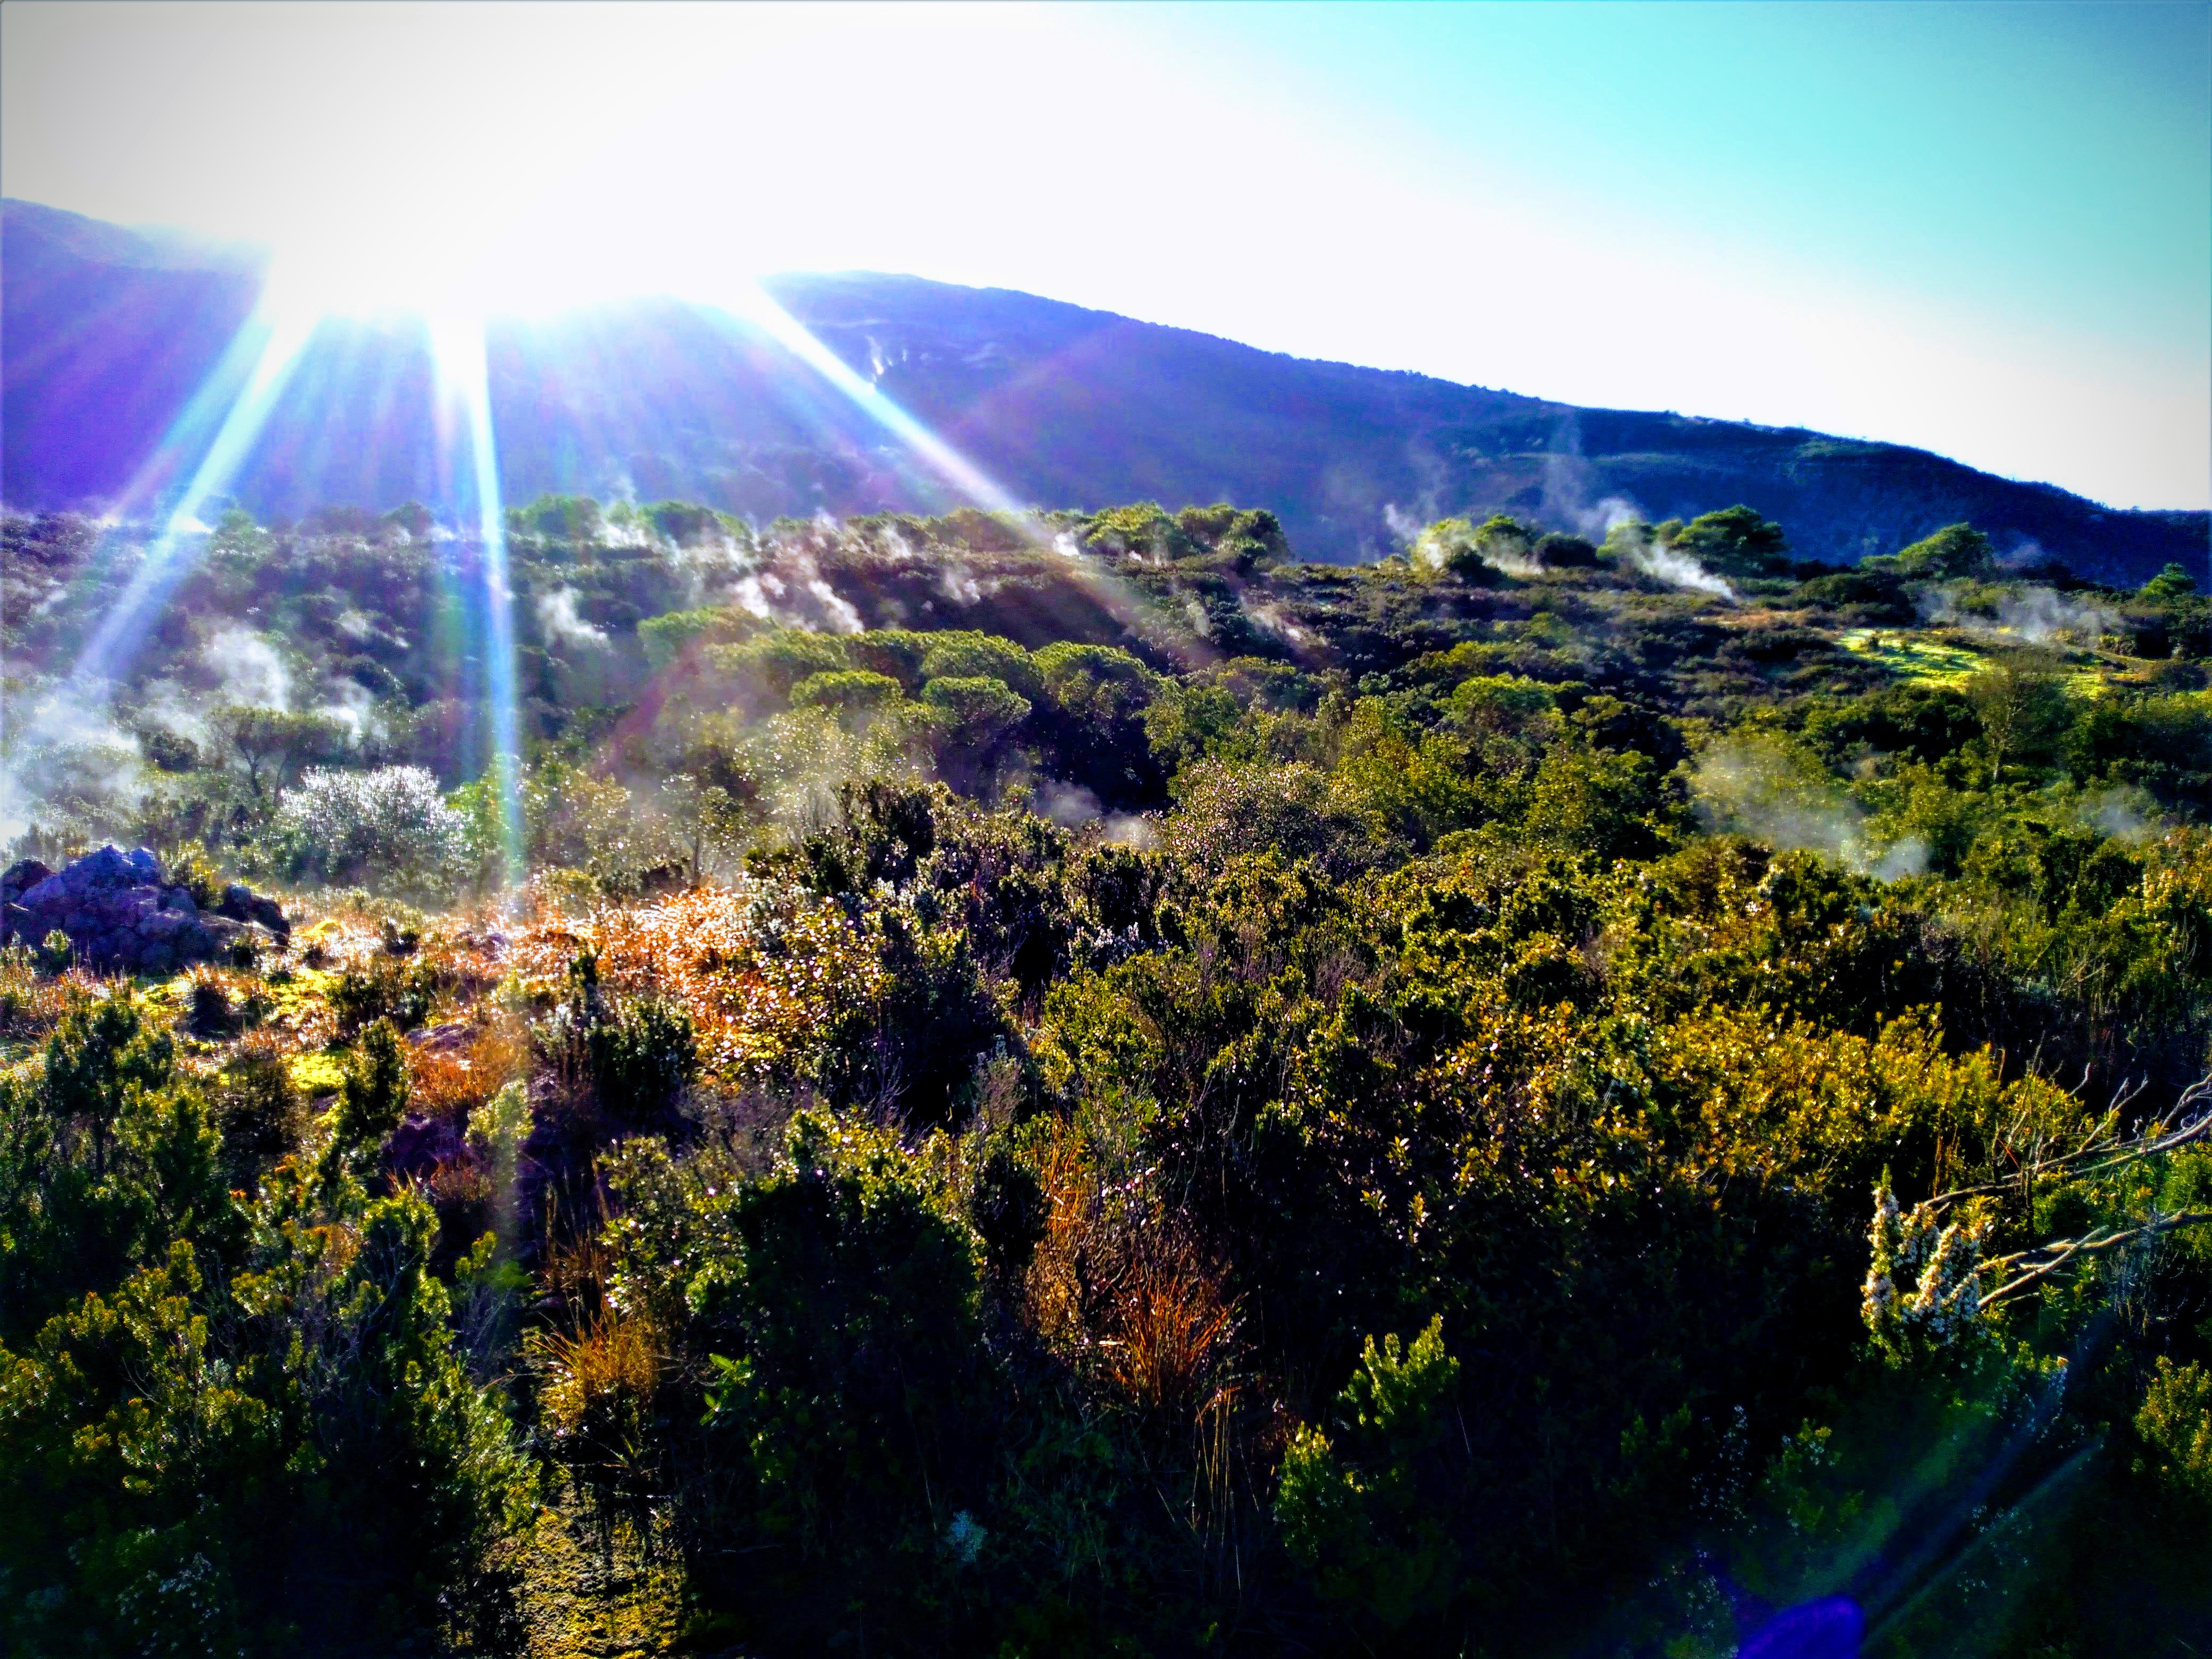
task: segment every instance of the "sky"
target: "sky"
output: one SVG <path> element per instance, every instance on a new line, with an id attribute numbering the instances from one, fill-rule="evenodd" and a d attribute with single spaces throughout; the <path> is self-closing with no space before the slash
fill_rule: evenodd
<path id="1" fill-rule="evenodd" d="M 629 292 L 710 293 L 734 273 L 864 269 L 1019 289 L 1307 356 L 1401 369 L 1583 404 L 1676 410 L 1917 444 L 2008 477 L 2050 481 L 2116 506 L 2212 506 L 2212 5 L 2202 3 L 938 7 L 10 3 L 0 9 L 0 191 L 94 216 L 268 244 L 302 307 L 544 311 Z"/>

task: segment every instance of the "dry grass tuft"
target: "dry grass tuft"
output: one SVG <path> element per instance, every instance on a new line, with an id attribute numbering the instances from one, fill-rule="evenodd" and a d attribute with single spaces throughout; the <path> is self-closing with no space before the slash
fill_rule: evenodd
<path id="1" fill-rule="evenodd" d="M 259 976 L 249 972 L 202 963 L 191 969 L 186 977 L 183 1010 L 188 1027 L 194 1035 L 206 1040 L 225 1040 L 258 1023 L 268 1009 L 268 1000 Z"/>
<path id="2" fill-rule="evenodd" d="M 1042 1151 L 1040 1175 L 1049 1207 L 1045 1237 L 1035 1254 L 1025 1287 L 1027 1312 L 1042 1338 L 1140 1412 L 1164 1419 L 1200 1419 L 1223 1397 L 1236 1349 L 1237 1309 L 1224 1290 L 1221 1271 L 1139 1185 L 1103 1179 L 1076 1130 L 1056 1125 Z"/>
<path id="3" fill-rule="evenodd" d="M 585 1431 L 615 1407 L 647 1404 L 657 1391 L 665 1362 L 653 1327 L 641 1317 L 623 1318 L 604 1311 L 571 1334 L 545 1334 L 536 1343 L 545 1377 L 539 1401 L 545 1417 L 558 1433 L 572 1435 Z"/>
<path id="4" fill-rule="evenodd" d="M 526 1038 L 514 1021 L 501 1019 L 480 1026 L 465 1046 L 449 1047 L 431 1043 L 411 1045 L 408 1053 L 410 1109 L 460 1125 L 513 1079 L 524 1075 L 529 1055 Z"/>
<path id="5" fill-rule="evenodd" d="M 1103 1341 L 1108 1372 L 1139 1410 L 1165 1416 L 1196 1415 L 1215 1395 L 1215 1373 L 1227 1356 L 1236 1323 L 1234 1309 L 1193 1250 L 1165 1230 L 1158 1231 L 1128 1257 L 1108 1288 L 1115 1335 Z"/>
<path id="6" fill-rule="evenodd" d="M 58 1025 L 70 1002 L 72 988 L 83 988 L 81 976 L 74 973 L 53 978 L 41 977 L 36 970 L 32 950 L 20 945 L 0 950 L 0 1042 L 33 1042 L 43 1038 Z"/>

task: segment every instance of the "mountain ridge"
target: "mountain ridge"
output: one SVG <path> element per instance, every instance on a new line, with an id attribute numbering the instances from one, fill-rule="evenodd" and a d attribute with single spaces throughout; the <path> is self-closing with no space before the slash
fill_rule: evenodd
<path id="1" fill-rule="evenodd" d="M 1948 521 L 1972 520 L 2015 559 L 2054 558 L 2100 580 L 2136 581 L 2175 559 L 2204 568 L 2206 514 L 2109 508 L 2049 484 L 2004 479 L 1908 446 L 1674 413 L 1589 408 L 1425 375 L 1300 357 L 1006 289 L 969 289 L 904 275 L 787 273 L 763 285 L 835 355 L 961 452 L 1015 500 L 1048 507 L 1223 499 L 1273 509 L 1304 556 L 1346 562 L 1389 550 L 1409 523 L 1504 510 L 1565 529 L 1599 529 L 1607 516 L 1685 517 L 1743 500 L 1787 526 L 1798 554 L 1841 562 L 1894 549 Z M 487 350 L 502 485 L 510 501 L 548 492 L 691 499 L 756 518 L 945 508 L 960 499 L 812 368 L 763 331 L 670 301 L 639 300 L 489 329 Z M 139 475 L 252 309 L 259 276 L 240 249 L 106 224 L 11 199 L 0 209 L 0 347 L 8 365 L 0 493 L 16 509 L 106 507 Z M 425 333 L 406 321 L 328 319 L 318 331 L 230 489 L 258 514 L 294 514 L 330 501 L 380 507 L 438 497 L 451 471 L 435 449 L 434 388 Z"/>

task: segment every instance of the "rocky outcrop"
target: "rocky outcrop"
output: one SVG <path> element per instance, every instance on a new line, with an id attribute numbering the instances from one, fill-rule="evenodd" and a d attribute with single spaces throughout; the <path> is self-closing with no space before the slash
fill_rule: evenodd
<path id="1" fill-rule="evenodd" d="M 276 901 L 235 883 L 227 887 L 219 906 L 202 909 L 185 886 L 165 884 L 158 860 L 144 848 L 125 854 L 110 845 L 75 860 L 57 873 L 38 860 L 23 860 L 0 874 L 0 944 L 40 945 L 54 931 L 66 934 L 76 957 L 98 969 L 163 973 L 198 961 L 228 959 L 245 941 L 264 947 L 288 940 L 291 928 Z"/>

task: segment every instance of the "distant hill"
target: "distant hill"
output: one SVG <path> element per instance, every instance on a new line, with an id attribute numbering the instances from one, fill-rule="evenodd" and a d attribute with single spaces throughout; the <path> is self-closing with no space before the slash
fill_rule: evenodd
<path id="1" fill-rule="evenodd" d="M 2116 511 L 2050 486 L 2007 481 L 1917 449 L 1671 414 L 1585 409 L 1407 374 L 1308 361 L 1009 291 L 967 289 L 893 275 L 780 276 L 768 286 L 840 358 L 962 451 L 1016 498 L 1052 507 L 1225 500 L 1273 507 L 1304 557 L 1350 562 L 1393 545 L 1393 525 L 1503 509 L 1566 527 L 1597 527 L 1609 511 L 1684 517 L 1742 500 L 1787 526 L 1798 554 L 1842 562 L 1898 547 L 1947 522 L 1972 520 L 2008 552 L 2057 558 L 2084 574 L 2133 582 L 2174 559 L 2204 568 L 2207 514 Z M 489 363 L 503 487 L 511 501 L 550 491 L 697 500 L 757 518 L 943 507 L 953 501 L 940 481 L 800 359 L 761 332 L 671 301 L 635 301 L 492 330 Z M 258 278 L 250 254 L 11 201 L 0 212 L 0 347 L 5 357 L 0 495 L 19 509 L 106 505 L 137 477 L 252 309 Z M 320 329 L 232 492 L 264 518 L 334 502 L 380 507 L 441 496 L 428 342 L 417 325 L 331 321 Z"/>

